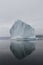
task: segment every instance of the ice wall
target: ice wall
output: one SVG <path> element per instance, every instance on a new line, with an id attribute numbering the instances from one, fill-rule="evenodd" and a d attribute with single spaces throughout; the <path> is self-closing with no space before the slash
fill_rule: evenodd
<path id="1" fill-rule="evenodd" d="M 35 36 L 34 29 L 29 25 L 20 20 L 17 20 L 10 30 L 11 38 L 15 39 L 18 38 L 35 38 Z"/>

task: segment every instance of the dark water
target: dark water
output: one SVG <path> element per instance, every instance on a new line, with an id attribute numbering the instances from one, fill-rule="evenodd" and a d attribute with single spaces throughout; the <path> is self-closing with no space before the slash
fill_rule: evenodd
<path id="1" fill-rule="evenodd" d="M 12 42 L 11 40 L 0 40 L 0 65 L 43 65 L 43 40 L 36 40 L 37 41 L 27 42 L 27 41 L 24 41 L 22 42 L 20 41 L 20 42 L 18 41 L 18 42 L 14 41 Z M 15 49 L 16 52 L 12 52 L 12 50 L 10 49 L 10 46 L 15 43 L 15 45 L 12 46 L 15 46 L 15 47 L 13 47 Z M 18 59 L 19 57 L 21 58 L 22 55 L 22 59 Z M 19 45 L 19 43 L 21 43 L 21 45 L 20 46 L 18 46 Z M 24 50 L 26 50 L 25 53 Z M 27 53 L 28 51 L 29 53 Z M 24 45 L 22 46 L 22 45 Z M 24 47 L 22 48 L 22 47 Z M 15 53 L 17 53 L 15 54 Z M 20 53 L 18 54 L 18 53 Z M 29 43 L 29 44 L 28 43 Z M 18 45 L 17 44 L 18 44 Z M 20 48 L 19 48 L 20 47 Z"/>

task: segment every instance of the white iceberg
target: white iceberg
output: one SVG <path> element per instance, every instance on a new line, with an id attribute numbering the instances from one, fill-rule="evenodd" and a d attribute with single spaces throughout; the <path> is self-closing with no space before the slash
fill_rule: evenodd
<path id="1" fill-rule="evenodd" d="M 11 38 L 14 39 L 28 39 L 26 38 L 31 39 L 29 38 L 34 39 L 35 37 L 35 35 L 34 28 L 33 28 L 29 25 L 20 20 L 17 20 L 13 26 L 12 26 L 10 30 Z"/>

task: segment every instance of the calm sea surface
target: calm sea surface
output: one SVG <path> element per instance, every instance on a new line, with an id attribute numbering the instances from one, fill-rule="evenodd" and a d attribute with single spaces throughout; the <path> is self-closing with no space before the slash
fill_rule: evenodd
<path id="1" fill-rule="evenodd" d="M 21 59 L 19 59 L 16 57 L 16 54 L 13 54 L 12 50 L 10 49 L 11 44 L 15 43 L 14 47 L 15 46 L 15 48 L 17 48 L 17 46 L 16 43 L 18 44 L 19 42 L 15 42 L 13 41 L 13 43 L 11 42 L 10 38 L 9 40 L 0 40 L 0 65 L 43 65 L 43 40 L 36 40 L 36 41 L 33 41 L 31 43 L 28 43 L 28 44 L 31 44 L 34 45 L 34 51 L 31 49 L 31 45 L 29 46 L 29 45 L 27 45 L 27 43 L 26 43 L 27 41 L 24 42 L 20 42 L 23 45 L 23 43 L 24 43 L 25 46 L 26 47 L 25 49 L 27 49 L 29 51 L 29 49 L 31 49 L 32 50 L 30 54 L 27 54 L 27 55 L 26 54 L 24 58 Z M 17 54 L 18 54 L 18 51 L 21 53 L 21 51 L 19 51 L 20 49 L 19 50 L 16 50 Z M 26 46 L 28 46 L 27 48 Z M 25 53 L 27 53 L 27 51 Z M 33 49 L 33 46 L 32 46 Z M 33 44 L 33 43 L 35 43 Z M 22 47 L 21 48 L 22 49 Z M 24 48 L 24 47 L 23 47 Z"/>

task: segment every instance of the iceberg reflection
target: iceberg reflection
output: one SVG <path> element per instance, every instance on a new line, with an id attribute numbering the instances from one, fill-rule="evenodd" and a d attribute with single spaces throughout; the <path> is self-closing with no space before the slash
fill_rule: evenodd
<path id="1" fill-rule="evenodd" d="M 19 40 L 20 41 L 14 40 L 11 41 L 10 49 L 13 53 L 18 59 L 21 59 L 27 56 L 28 55 L 29 55 L 35 50 L 35 46 L 33 42 L 31 41 L 26 40 L 28 41 L 23 40 L 25 41 Z"/>

